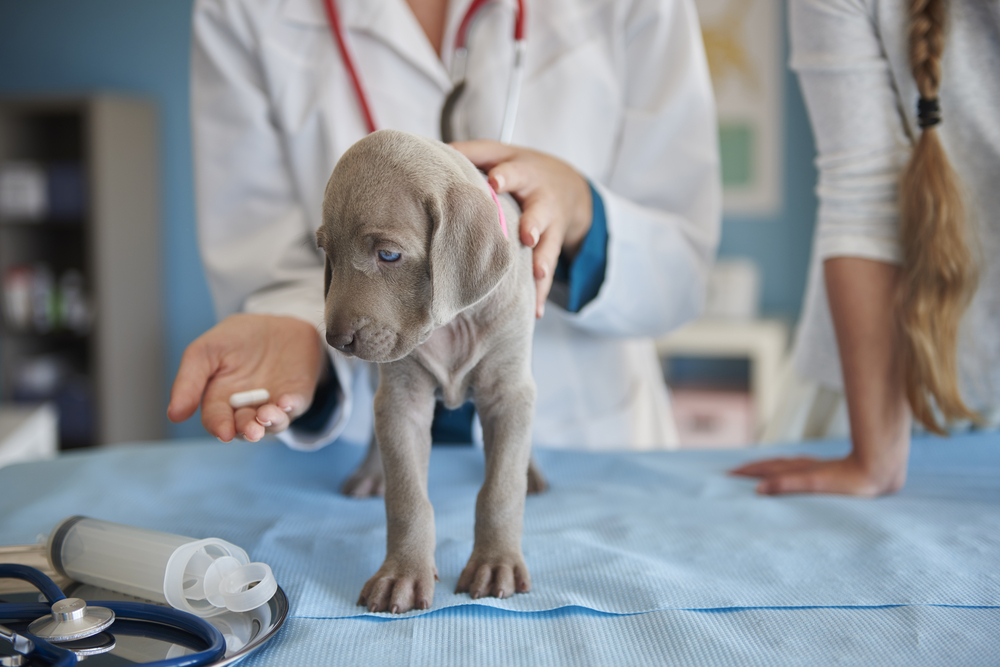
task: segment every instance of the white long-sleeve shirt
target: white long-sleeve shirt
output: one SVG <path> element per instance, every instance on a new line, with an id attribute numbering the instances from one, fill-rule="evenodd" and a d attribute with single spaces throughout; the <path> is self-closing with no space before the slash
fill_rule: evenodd
<path id="1" fill-rule="evenodd" d="M 802 376 L 840 389 L 842 378 L 822 272 L 822 261 L 832 257 L 861 257 L 889 263 L 901 262 L 897 197 L 899 180 L 920 130 L 917 119 L 918 94 L 908 58 L 908 0 L 790 0 L 791 65 L 798 73 L 813 128 L 817 149 L 819 207 L 809 283 L 794 352 L 795 362 Z M 959 346 L 960 380 L 963 396 L 972 408 L 990 413 L 1000 408 L 1000 78 L 1000 2 L 996 0 L 953 0 L 949 6 L 940 95 L 943 123 L 936 127 L 947 153 L 962 182 L 971 229 L 972 249 L 979 259 L 980 286 L 962 322 Z"/>
<path id="2" fill-rule="evenodd" d="M 652 339 L 697 316 L 719 235 L 720 197 L 714 104 L 696 16 L 690 0 L 596 1 L 548 0 L 527 3 L 528 48 L 524 83 L 513 143 L 550 153 L 571 164 L 594 184 L 605 204 L 609 237 L 605 280 L 597 296 L 576 315 L 550 305 L 535 330 L 533 368 L 537 391 L 534 442 L 548 446 L 653 448 L 675 445 L 676 436 Z M 202 256 L 219 317 L 239 310 L 298 316 L 322 326 L 322 262 L 312 238 L 319 225 L 323 188 L 339 156 L 366 133 L 358 103 L 332 37 L 321 0 L 197 0 L 193 16 L 192 103 L 198 220 Z M 378 126 L 439 138 L 439 112 L 451 85 L 448 74 L 455 31 L 471 0 L 450 2 L 442 58 L 438 57 L 403 0 L 340 0 L 341 18 Z M 457 118 L 469 138 L 498 137 L 513 54 L 511 1 L 488 3 L 469 35 L 468 87 Z M 326 432 L 309 442 L 287 433 L 291 445 L 308 448 L 326 443 L 357 421 L 347 433 L 357 438 L 370 416 L 364 382 L 350 361 L 335 352 L 332 357 L 344 397 Z"/>

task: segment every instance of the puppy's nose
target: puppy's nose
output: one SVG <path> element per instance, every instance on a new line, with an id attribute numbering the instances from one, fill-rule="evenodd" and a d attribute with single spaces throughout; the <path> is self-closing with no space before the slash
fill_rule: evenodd
<path id="1" fill-rule="evenodd" d="M 326 335 L 326 339 L 329 345 L 343 352 L 349 353 L 353 352 L 354 336 L 353 332 L 349 333 L 336 333 L 327 331 Z"/>

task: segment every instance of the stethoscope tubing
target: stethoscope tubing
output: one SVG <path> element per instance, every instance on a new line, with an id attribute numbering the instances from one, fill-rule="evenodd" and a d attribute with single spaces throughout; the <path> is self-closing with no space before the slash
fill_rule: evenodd
<path id="1" fill-rule="evenodd" d="M 367 130 L 369 134 L 375 132 L 377 127 L 368 102 L 367 96 L 361 84 L 353 58 L 347 47 L 337 8 L 334 0 L 324 0 L 327 16 L 341 57 L 352 84 Z"/>
<path id="2" fill-rule="evenodd" d="M 508 90 L 500 138 L 501 143 L 509 144 L 512 140 L 523 77 L 524 60 L 526 49 L 524 0 L 515 0 L 517 6 L 514 27 L 514 60 L 508 84 Z M 441 123 L 443 140 L 450 141 L 450 115 L 465 86 L 465 68 L 467 56 L 466 41 L 471 24 L 481 8 L 492 0 L 474 0 L 464 16 L 456 33 L 451 77 L 454 89 L 446 98 Z M 335 0 L 323 0 L 331 32 L 352 85 L 368 134 L 373 133 L 378 129 L 354 59 L 346 45 L 346 41 Z"/>
<path id="3" fill-rule="evenodd" d="M 30 640 L 34 647 L 32 653 L 36 654 L 47 662 L 49 667 L 73 667 L 79 662 L 79 658 L 71 651 L 45 641 L 29 633 L 18 633 Z"/>
<path id="4" fill-rule="evenodd" d="M 468 31 L 474 18 L 482 7 L 494 0 L 474 0 L 467 11 L 456 33 L 455 45 L 454 46 L 456 50 L 466 48 L 466 43 Z M 517 13 L 515 17 L 514 36 L 515 42 L 525 40 L 525 12 L 523 0 L 516 0 L 517 9 Z"/>
<path id="5" fill-rule="evenodd" d="M 60 588 L 55 584 L 53 580 L 36 568 L 19 564 L 0 564 L 0 578 L 16 578 L 30 583 L 38 589 L 51 604 L 66 597 Z"/>
<path id="6" fill-rule="evenodd" d="M 224 658 L 226 647 L 225 639 L 219 630 L 203 619 L 183 611 L 151 604 L 116 601 L 88 601 L 89 605 L 105 607 L 112 610 L 117 617 L 162 624 L 188 633 L 205 642 L 207 648 L 196 653 L 144 664 L 156 667 L 203 667 Z M 0 603 L 0 620 L 32 620 L 51 613 L 50 605 L 66 597 L 50 578 L 37 569 L 17 564 L 0 564 L 0 578 L 17 578 L 28 582 L 37 587 L 50 603 Z M 76 656 L 70 651 L 27 633 L 20 633 L 32 640 L 39 655 L 47 660 L 58 659 L 53 665 L 76 665 Z M 65 653 L 69 653 L 71 661 L 67 663 Z"/>

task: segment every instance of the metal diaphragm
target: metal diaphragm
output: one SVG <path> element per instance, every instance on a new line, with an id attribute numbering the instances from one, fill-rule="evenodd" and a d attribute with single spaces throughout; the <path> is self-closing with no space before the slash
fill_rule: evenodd
<path id="1" fill-rule="evenodd" d="M 78 659 L 109 652 L 116 648 L 116 638 L 108 632 L 103 632 L 78 640 L 66 642 L 59 642 L 57 646 L 71 651 L 77 655 Z"/>
<path id="2" fill-rule="evenodd" d="M 52 604 L 52 613 L 33 622 L 28 627 L 28 631 L 38 637 L 51 642 L 63 642 L 79 640 L 100 633 L 111 625 L 115 618 L 113 610 L 103 607 L 89 607 L 84 600 L 77 598 L 66 598 Z"/>

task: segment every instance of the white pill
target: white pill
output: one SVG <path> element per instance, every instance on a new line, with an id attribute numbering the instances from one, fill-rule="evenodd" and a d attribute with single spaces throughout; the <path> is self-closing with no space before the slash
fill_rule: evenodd
<path id="1" fill-rule="evenodd" d="M 270 393 L 265 389 L 261 388 L 232 394 L 229 399 L 229 403 L 232 408 L 236 409 L 244 407 L 255 406 L 266 403 L 270 398 Z"/>

